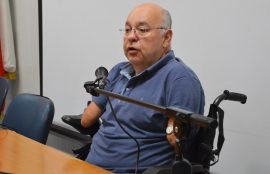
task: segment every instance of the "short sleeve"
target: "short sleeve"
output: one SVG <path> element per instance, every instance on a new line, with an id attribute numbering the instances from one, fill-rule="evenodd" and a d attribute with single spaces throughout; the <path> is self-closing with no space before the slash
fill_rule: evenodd
<path id="1" fill-rule="evenodd" d="M 166 99 L 167 103 L 167 106 L 172 106 L 176 107 L 196 113 L 203 114 L 204 110 L 204 93 L 199 81 L 195 78 L 189 77 L 181 77 L 174 79 L 170 86 L 167 92 L 168 95 Z"/>

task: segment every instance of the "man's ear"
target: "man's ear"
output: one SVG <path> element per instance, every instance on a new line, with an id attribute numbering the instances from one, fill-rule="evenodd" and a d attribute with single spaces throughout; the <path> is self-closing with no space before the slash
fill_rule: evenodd
<path id="1" fill-rule="evenodd" d="M 163 47 L 165 48 L 169 48 L 170 47 L 173 34 L 172 30 L 170 29 L 169 29 L 165 31 L 167 33 L 164 34 L 164 38 Z"/>

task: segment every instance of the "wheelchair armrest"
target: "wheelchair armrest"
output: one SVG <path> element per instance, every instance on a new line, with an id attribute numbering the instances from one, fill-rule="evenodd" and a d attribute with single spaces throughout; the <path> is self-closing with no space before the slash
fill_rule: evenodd
<path id="1" fill-rule="evenodd" d="M 81 124 L 81 119 L 82 115 L 81 114 L 79 115 L 66 115 L 62 116 L 62 121 L 67 124 L 71 126 L 77 130 L 81 133 L 85 135 L 89 135 L 89 130 L 88 128 L 84 128 Z"/>
<path id="2" fill-rule="evenodd" d="M 90 149 L 91 144 L 90 142 L 78 148 L 74 148 L 72 149 L 73 153 L 77 156 L 75 157 L 82 160 L 85 160 L 88 154 Z"/>
<path id="3" fill-rule="evenodd" d="M 81 124 L 81 120 L 82 114 L 78 115 L 66 115 L 62 116 L 62 121 L 67 124 L 71 126 L 77 130 L 81 133 L 85 135 L 90 135 L 92 137 L 97 131 L 98 130 L 100 125 L 99 121 L 98 121 L 92 126 L 90 127 L 92 128 L 84 128 Z"/>

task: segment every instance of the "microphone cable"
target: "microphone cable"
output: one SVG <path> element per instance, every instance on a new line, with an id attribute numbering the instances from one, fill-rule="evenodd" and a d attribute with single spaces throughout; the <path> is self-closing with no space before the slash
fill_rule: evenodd
<path id="1" fill-rule="evenodd" d="M 135 170 L 135 174 L 137 174 L 138 170 L 139 159 L 140 153 L 140 146 L 136 138 L 134 138 L 131 134 L 126 131 L 117 118 L 116 114 L 115 113 L 110 100 L 108 96 L 107 95 L 107 99 L 109 103 L 110 107 L 112 111 L 112 113 L 116 121 L 119 126 L 131 139 L 135 141 L 137 148 L 137 154 L 136 163 Z"/>

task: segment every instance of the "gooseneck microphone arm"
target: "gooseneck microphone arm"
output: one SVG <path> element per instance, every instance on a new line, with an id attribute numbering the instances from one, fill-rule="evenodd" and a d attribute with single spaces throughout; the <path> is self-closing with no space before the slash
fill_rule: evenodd
<path id="1" fill-rule="evenodd" d="M 108 74 L 108 70 L 104 67 L 100 67 L 95 70 L 96 80 L 94 81 L 85 82 L 84 87 L 88 93 L 92 94 L 94 96 L 98 96 L 99 94 L 110 97 L 116 98 L 124 101 L 142 106 L 162 113 L 169 117 L 181 122 L 189 122 L 196 125 L 200 127 L 205 127 L 216 128 L 217 126 L 217 121 L 214 119 L 206 117 L 181 109 L 173 107 L 166 107 L 134 99 L 121 95 L 104 90 L 103 90 L 106 84 L 106 82 Z"/>
<path id="2" fill-rule="evenodd" d="M 87 92 L 92 91 L 99 94 L 119 99 L 124 101 L 142 106 L 162 113 L 169 117 L 174 116 L 176 120 L 177 119 L 180 119 L 182 123 L 183 122 L 189 122 L 194 124 L 200 127 L 208 127 L 215 128 L 217 125 L 217 121 L 214 119 L 202 116 L 198 114 L 195 114 L 191 112 L 177 108 L 171 107 L 166 107 L 138 100 L 133 99 L 125 96 L 114 93 L 101 89 L 99 89 L 94 86 L 84 86 L 88 89 L 86 89 Z"/>

